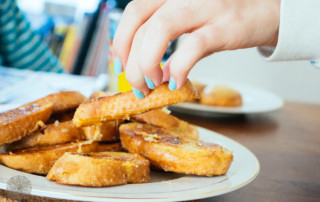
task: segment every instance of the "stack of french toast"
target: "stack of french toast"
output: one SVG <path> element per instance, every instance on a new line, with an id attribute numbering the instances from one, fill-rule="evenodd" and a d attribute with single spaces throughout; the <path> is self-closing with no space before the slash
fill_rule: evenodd
<path id="1" fill-rule="evenodd" d="M 137 99 L 132 92 L 120 93 L 115 95 L 111 95 L 104 92 L 94 92 L 89 99 L 76 91 L 65 91 L 50 95 L 12 110 L 0 114 L 0 146 L 5 145 L 6 153 L 0 153 L 0 162 L 10 168 L 30 173 L 46 175 L 47 179 L 63 184 L 98 187 L 118 185 L 130 183 L 145 183 L 150 181 L 150 166 L 169 172 L 174 172 L 194 175 L 207 176 L 223 175 L 227 172 L 234 156 L 231 151 L 219 145 L 201 141 L 196 127 L 173 116 L 163 107 L 185 101 L 191 101 L 198 98 L 197 92 L 188 80 L 183 87 L 174 91 L 169 91 L 167 82 L 154 89 L 142 99 Z"/>

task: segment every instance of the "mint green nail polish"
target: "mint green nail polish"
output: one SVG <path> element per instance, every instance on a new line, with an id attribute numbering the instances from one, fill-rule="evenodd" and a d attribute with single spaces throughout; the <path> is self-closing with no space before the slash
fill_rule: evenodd
<path id="1" fill-rule="evenodd" d="M 120 75 L 122 72 L 122 68 L 121 61 L 116 57 L 114 57 L 113 62 L 114 67 L 114 71 L 116 75 Z"/>
<path id="2" fill-rule="evenodd" d="M 175 80 L 171 77 L 169 81 L 169 88 L 172 92 L 173 91 L 176 89 L 176 84 Z"/>
<path id="3" fill-rule="evenodd" d="M 138 90 L 132 87 L 134 95 L 139 99 L 142 99 L 144 97 L 141 91 Z"/>
<path id="4" fill-rule="evenodd" d="M 145 76 L 145 80 L 149 89 L 154 89 L 155 88 L 154 84 L 152 80 Z"/>

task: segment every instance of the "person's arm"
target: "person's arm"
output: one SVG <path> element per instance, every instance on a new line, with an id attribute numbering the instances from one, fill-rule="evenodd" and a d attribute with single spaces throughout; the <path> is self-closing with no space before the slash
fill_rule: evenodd
<path id="1" fill-rule="evenodd" d="M 21 69 L 27 69 L 37 71 L 57 72 L 59 73 L 63 72 L 63 69 L 58 60 L 58 59 L 41 39 L 31 28 L 30 24 L 25 17 L 16 4 L 16 0 L 4 0 L 0 2 L 0 53 L 3 58 L 4 65 Z"/>
<path id="2" fill-rule="evenodd" d="M 298 0 L 281 0 L 279 33 L 278 38 L 278 44 L 274 47 L 259 47 L 258 49 L 262 56 L 268 61 L 278 61 L 301 60 L 307 60 L 311 61 L 311 64 L 320 66 L 320 60 L 318 64 L 316 61 L 320 59 L 320 0 L 308 0 L 304 1 Z"/>

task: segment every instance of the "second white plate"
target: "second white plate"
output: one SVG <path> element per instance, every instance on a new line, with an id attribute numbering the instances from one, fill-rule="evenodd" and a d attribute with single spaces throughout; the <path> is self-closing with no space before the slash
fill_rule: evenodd
<path id="1" fill-rule="evenodd" d="M 198 104 L 196 103 L 189 103 L 185 102 L 176 104 L 169 107 L 171 110 L 183 113 L 205 116 L 216 116 L 244 114 L 263 113 L 273 111 L 278 109 L 283 106 L 283 102 L 282 98 L 275 94 L 266 90 L 246 85 L 232 82 L 228 81 L 223 81 L 218 80 L 214 81 L 210 81 L 206 83 L 211 86 L 216 84 L 220 84 L 228 86 L 236 90 L 241 94 L 243 102 L 242 106 L 238 107 L 218 107 Z"/>

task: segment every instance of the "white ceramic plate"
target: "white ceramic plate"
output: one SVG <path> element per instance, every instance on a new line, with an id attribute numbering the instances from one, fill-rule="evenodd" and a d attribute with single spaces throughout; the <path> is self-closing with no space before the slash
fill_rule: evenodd
<path id="1" fill-rule="evenodd" d="M 31 194 L 41 196 L 73 200 L 98 201 L 120 201 L 124 200 L 133 201 L 175 201 L 199 199 L 216 196 L 230 192 L 240 188 L 248 184 L 258 175 L 260 167 L 257 159 L 253 153 L 240 144 L 226 137 L 211 131 L 199 127 L 200 139 L 204 140 L 208 142 L 217 143 L 232 150 L 234 154 L 234 160 L 229 170 L 226 175 L 213 177 L 203 177 L 188 175 L 151 171 L 151 182 L 143 184 L 132 184 L 101 188 L 94 188 L 64 185 L 60 185 L 46 179 L 45 177 L 21 172 L 0 165 L 0 189 L 6 189 L 9 179 L 16 176 L 25 176 L 32 184 Z"/>
<path id="2" fill-rule="evenodd" d="M 244 114 L 263 113 L 273 111 L 278 109 L 283 106 L 283 102 L 282 98 L 275 94 L 266 90 L 246 85 L 232 82 L 228 81 L 218 80 L 214 80 L 216 81 L 212 81 L 202 82 L 212 86 L 216 84 L 220 84 L 228 86 L 238 91 L 242 96 L 243 102 L 242 106 L 238 107 L 217 107 L 204 105 L 193 103 L 179 103 L 175 105 L 170 106 L 171 110 L 183 113 L 205 116 L 218 116 Z M 200 81 L 200 80 L 194 79 Z"/>

